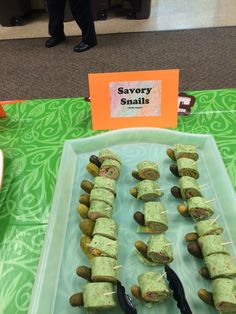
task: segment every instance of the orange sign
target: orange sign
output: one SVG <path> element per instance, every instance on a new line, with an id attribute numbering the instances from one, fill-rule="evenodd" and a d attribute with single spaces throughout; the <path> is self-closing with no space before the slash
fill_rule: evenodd
<path id="1" fill-rule="evenodd" d="M 163 70 L 135 72 L 94 73 L 89 74 L 89 84 L 91 104 L 92 114 L 92 123 L 93 129 L 97 130 L 114 129 L 132 127 L 177 127 L 179 70 L 175 69 L 173 70 Z"/>

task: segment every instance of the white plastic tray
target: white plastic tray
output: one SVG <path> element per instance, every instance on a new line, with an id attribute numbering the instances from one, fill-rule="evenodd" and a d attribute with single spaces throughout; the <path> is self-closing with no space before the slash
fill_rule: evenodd
<path id="1" fill-rule="evenodd" d="M 203 303 L 197 296 L 197 290 L 203 287 L 210 291 L 210 284 L 199 275 L 198 271 L 203 265 L 203 261 L 195 258 L 187 253 L 187 244 L 184 240 L 184 234 L 193 231 L 194 222 L 190 219 L 186 219 L 178 214 L 176 207 L 182 201 L 174 199 L 170 192 L 170 188 L 178 183 L 178 179 L 170 173 L 169 168 L 171 161 L 166 154 L 166 149 L 176 143 L 193 144 L 198 147 L 200 158 L 198 164 L 200 173 L 199 184 L 209 184 L 202 191 L 204 197 L 215 200 L 214 204 L 215 216 L 220 214 L 218 221 L 224 228 L 223 238 L 227 241 L 232 241 L 232 245 L 227 246 L 231 254 L 235 257 L 236 231 L 234 224 L 236 213 L 236 199 L 234 191 L 213 137 L 209 135 L 197 135 L 153 128 L 130 128 L 105 133 L 96 136 L 77 140 L 65 141 L 50 218 L 29 310 L 29 314 L 62 314 L 87 313 L 84 309 L 71 307 L 68 301 L 71 295 L 82 290 L 82 286 L 86 283 L 84 279 L 78 277 L 75 273 L 76 266 L 88 265 L 87 259 L 82 252 L 79 245 L 81 234 L 78 226 L 80 218 L 76 210 L 80 193 L 84 193 L 80 187 L 80 182 L 84 179 L 94 180 L 86 170 L 86 165 L 91 154 L 97 154 L 102 148 L 110 148 L 119 154 L 123 161 L 121 173 L 117 183 L 117 195 L 113 217 L 120 225 L 119 240 L 119 264 L 123 265 L 120 271 L 120 279 L 129 294 L 131 285 L 137 284 L 137 276 L 144 271 L 151 270 L 163 271 L 163 267 L 149 268 L 143 265 L 136 256 L 134 248 L 135 240 L 140 239 L 146 242 L 149 235 L 136 234 L 137 223 L 132 218 L 135 211 L 142 210 L 142 202 L 130 196 L 129 189 L 138 182 L 131 175 L 131 171 L 136 168 L 137 162 L 146 159 L 158 162 L 161 175 L 158 183 L 165 193 L 161 200 L 168 212 L 169 228 L 166 233 L 166 237 L 172 241 L 174 250 L 174 262 L 170 265 L 177 273 L 181 279 L 186 291 L 186 295 L 193 313 L 213 314 L 218 312 L 213 308 Z M 175 300 L 171 297 L 167 303 L 160 305 L 156 305 L 150 309 L 144 306 L 144 303 L 134 300 L 139 314 L 160 314 L 179 313 Z M 116 310 L 102 311 L 101 313 L 117 314 L 122 312 L 118 307 Z"/>

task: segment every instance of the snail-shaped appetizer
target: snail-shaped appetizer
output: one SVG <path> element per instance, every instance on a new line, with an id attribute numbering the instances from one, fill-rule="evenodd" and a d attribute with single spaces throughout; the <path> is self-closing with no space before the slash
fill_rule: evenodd
<path id="1" fill-rule="evenodd" d="M 121 161 L 118 155 L 112 151 L 108 149 L 104 149 L 99 152 L 99 156 L 93 155 L 90 158 L 87 167 L 88 172 L 95 177 L 97 176 L 101 176 L 113 179 L 117 179 L 118 178 L 120 173 Z"/>
<path id="2" fill-rule="evenodd" d="M 198 160 L 199 156 L 197 152 L 197 150 L 196 146 L 193 145 L 177 144 L 175 145 L 174 146 L 172 150 L 172 148 L 168 148 L 167 151 L 167 155 L 174 161 L 178 160 L 180 158 L 186 158 L 196 160 L 194 161 Z"/>
<path id="3" fill-rule="evenodd" d="M 145 201 L 154 201 L 156 200 L 164 194 L 161 190 L 156 181 L 150 180 L 144 180 L 142 181 L 141 181 L 134 187 L 130 189 L 130 194 L 136 198 Z"/>
<path id="4" fill-rule="evenodd" d="M 172 173 L 173 174 L 178 177 L 188 176 L 194 178 L 194 179 L 198 179 L 199 177 L 199 173 L 197 167 L 197 163 L 193 159 L 185 158 L 179 158 L 176 162 L 176 164 L 174 164 L 170 165 L 170 170 Z"/>
<path id="5" fill-rule="evenodd" d="M 135 212 L 134 217 L 135 221 L 139 224 L 138 231 L 136 232 L 153 233 L 161 233 L 165 232 L 168 228 L 168 223 L 166 211 L 165 207 L 159 202 L 148 202 L 144 203 L 144 214 L 140 212 Z"/>
<path id="6" fill-rule="evenodd" d="M 207 304 L 209 304 L 215 307 L 220 313 L 225 314 L 235 313 L 236 311 L 235 285 L 235 280 L 233 279 L 223 278 L 219 278 L 211 281 L 211 284 L 212 292 L 210 292 L 204 289 L 200 289 L 198 292 L 198 295 L 201 299 L 203 301 Z"/>
<path id="7" fill-rule="evenodd" d="M 148 265 L 153 266 L 160 264 L 167 264 L 172 262 L 173 260 L 173 255 L 172 244 L 165 236 L 161 234 L 162 235 L 151 235 L 148 240 L 147 244 L 139 240 L 135 241 L 135 245 L 137 252 L 138 256 L 143 263 Z"/>
<path id="8" fill-rule="evenodd" d="M 186 176 L 184 176 L 179 179 L 179 186 L 175 186 L 171 188 L 171 192 L 174 197 L 177 198 L 181 198 L 185 200 L 189 199 L 196 196 L 202 196 L 198 182 L 193 178 Z"/>
<path id="9" fill-rule="evenodd" d="M 136 298 L 145 302 L 160 303 L 164 303 L 168 298 L 170 294 L 168 287 L 164 278 L 162 274 L 157 272 L 146 272 L 138 276 L 138 285 L 133 285 L 131 288 L 131 292 L 135 298 Z"/>
<path id="10" fill-rule="evenodd" d="M 117 305 L 114 288 L 113 284 L 108 282 L 90 282 L 86 284 L 85 284 L 83 288 L 83 292 L 82 292 L 72 295 L 69 301 L 71 305 L 75 307 L 80 306 L 78 307 L 83 307 L 88 311 L 104 310 L 108 309 L 112 309 L 117 306 Z"/>
<path id="11" fill-rule="evenodd" d="M 80 228 L 82 232 L 86 235 L 90 236 L 101 235 L 110 239 L 115 240 L 118 238 L 118 225 L 113 219 L 107 218 L 98 218 L 95 223 L 89 219 L 85 219 L 80 222 Z"/>
<path id="12" fill-rule="evenodd" d="M 191 216 L 195 221 L 207 219 L 211 217 L 214 213 L 214 211 L 209 204 L 209 201 L 200 196 L 194 196 L 196 197 L 192 197 L 186 201 L 186 204 L 178 204 L 177 209 L 182 216 L 187 217 Z"/>
<path id="13" fill-rule="evenodd" d="M 93 258 L 91 261 L 91 268 L 86 266 L 83 266 L 77 267 L 76 271 L 77 275 L 91 282 L 109 282 L 116 283 L 118 279 L 118 271 L 117 260 L 113 258 L 107 257 L 100 256 Z"/>
<path id="14" fill-rule="evenodd" d="M 137 179 L 140 180 L 157 180 L 160 176 L 160 175 L 157 163 L 146 160 L 142 161 L 140 161 L 137 165 L 137 171 L 135 170 L 132 171 L 132 176 Z"/>

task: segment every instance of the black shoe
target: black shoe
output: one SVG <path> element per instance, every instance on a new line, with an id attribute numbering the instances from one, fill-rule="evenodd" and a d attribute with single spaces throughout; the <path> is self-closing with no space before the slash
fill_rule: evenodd
<path id="1" fill-rule="evenodd" d="M 78 45 L 74 46 L 74 51 L 77 52 L 83 52 L 90 49 L 91 48 L 95 46 L 96 46 L 97 43 L 90 44 L 86 44 L 86 43 L 82 41 L 82 43 L 81 41 Z"/>
<path id="2" fill-rule="evenodd" d="M 64 36 L 60 37 L 51 37 L 45 42 L 45 46 L 48 48 L 49 48 L 53 47 L 57 45 L 61 42 L 65 40 L 67 38 Z"/>

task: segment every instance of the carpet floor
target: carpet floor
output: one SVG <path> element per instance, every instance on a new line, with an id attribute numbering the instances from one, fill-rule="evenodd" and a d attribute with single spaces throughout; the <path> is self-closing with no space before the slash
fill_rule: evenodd
<path id="1" fill-rule="evenodd" d="M 98 45 L 89 51 L 79 54 L 73 53 L 73 46 L 80 41 L 80 37 L 68 37 L 66 41 L 56 47 L 49 49 L 44 47 L 45 38 L 8 40 L 0 41 L 1 56 L 0 61 L 0 80 L 1 84 L 0 93 L 0 100 L 21 99 L 56 98 L 87 96 L 89 93 L 87 73 L 95 73 L 125 71 L 136 71 L 180 68 L 180 91 L 189 90 L 219 89 L 236 87 L 236 27 L 224 27 L 216 28 L 174 31 L 131 33 L 98 35 Z"/>

